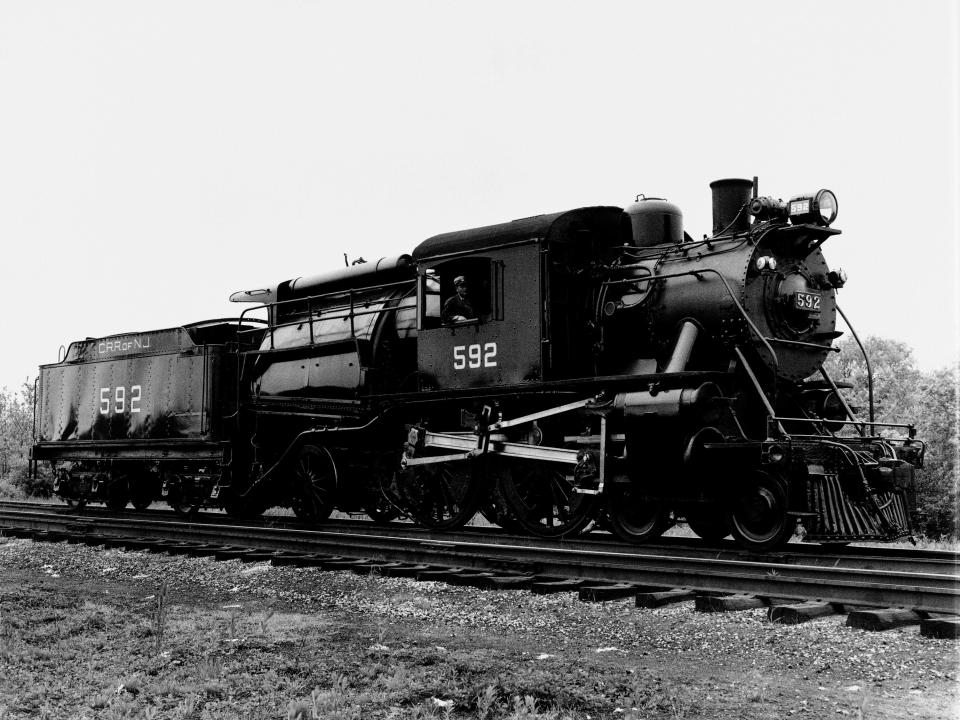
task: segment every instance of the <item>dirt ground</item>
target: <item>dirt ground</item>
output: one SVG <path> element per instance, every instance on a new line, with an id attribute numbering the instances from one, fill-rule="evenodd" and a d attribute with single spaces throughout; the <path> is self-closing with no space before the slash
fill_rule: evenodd
<path id="1" fill-rule="evenodd" d="M 692 601 L 657 610 L 640 610 L 627 600 L 597 604 L 581 604 L 573 593 L 538 597 L 522 591 L 486 591 L 392 578 L 160 555 L 0 538 L 0 718 L 527 718 L 959 718 L 958 642 L 920 638 L 916 626 L 875 634 L 846 628 L 841 615 L 797 626 L 773 625 L 761 609 L 722 614 L 696 613 Z"/>

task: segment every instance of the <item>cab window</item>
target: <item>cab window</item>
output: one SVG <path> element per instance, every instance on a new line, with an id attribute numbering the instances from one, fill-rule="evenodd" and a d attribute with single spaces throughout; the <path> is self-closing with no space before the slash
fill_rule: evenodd
<path id="1" fill-rule="evenodd" d="M 444 262 L 426 270 L 421 277 L 421 316 L 423 329 L 487 321 L 493 316 L 492 270 L 494 263 L 488 258 L 459 258 Z"/>

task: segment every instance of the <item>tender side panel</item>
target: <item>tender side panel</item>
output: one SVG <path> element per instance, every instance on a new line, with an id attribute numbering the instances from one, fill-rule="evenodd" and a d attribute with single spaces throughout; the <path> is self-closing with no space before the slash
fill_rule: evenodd
<path id="1" fill-rule="evenodd" d="M 201 347 L 185 352 L 126 357 L 85 363 L 65 363 L 41 368 L 41 393 L 38 410 L 38 439 L 41 443 L 143 440 L 191 440 L 210 439 L 213 398 L 221 395 L 211 383 L 217 377 L 215 356 Z"/>

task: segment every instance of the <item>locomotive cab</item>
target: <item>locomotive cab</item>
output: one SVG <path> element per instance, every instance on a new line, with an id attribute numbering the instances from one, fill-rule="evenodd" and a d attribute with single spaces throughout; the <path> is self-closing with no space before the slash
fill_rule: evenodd
<path id="1" fill-rule="evenodd" d="M 590 269 L 604 261 L 631 237 L 630 220 L 619 207 L 596 207 L 528 218 L 502 224 L 436 236 L 421 243 L 412 254 L 419 264 L 418 307 L 418 353 L 423 389 L 451 389 L 532 384 L 556 380 L 594 376 L 596 369 L 596 284 Z M 456 293 L 454 280 L 465 278 L 474 317 L 453 321 L 444 318 L 443 307 Z"/>

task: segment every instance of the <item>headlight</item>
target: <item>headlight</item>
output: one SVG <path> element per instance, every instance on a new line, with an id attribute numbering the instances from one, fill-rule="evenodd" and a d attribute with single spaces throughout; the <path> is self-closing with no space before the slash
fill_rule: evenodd
<path id="1" fill-rule="evenodd" d="M 775 270 L 777 266 L 777 262 L 775 258 L 771 256 L 759 256 L 755 262 L 756 267 L 760 272 L 766 269 Z"/>
<path id="2" fill-rule="evenodd" d="M 828 226 L 836 219 L 838 208 L 836 196 L 829 190 L 823 189 L 814 194 L 798 196 L 791 199 L 788 205 L 788 214 L 792 223 L 797 224 L 813 223 L 821 225 Z"/>

